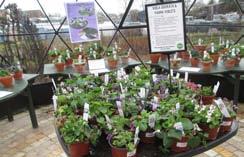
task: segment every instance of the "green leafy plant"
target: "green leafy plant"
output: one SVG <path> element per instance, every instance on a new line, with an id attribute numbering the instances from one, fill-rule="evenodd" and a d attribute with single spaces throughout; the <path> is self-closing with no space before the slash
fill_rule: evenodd
<path id="1" fill-rule="evenodd" d="M 10 76 L 8 75 L 10 75 L 10 72 L 8 70 L 0 69 L 0 77 Z"/>
<path id="2" fill-rule="evenodd" d="M 211 86 L 207 87 L 208 86 L 204 86 L 204 88 L 203 86 L 200 92 L 201 95 L 204 96 L 213 96 L 214 95 L 213 90 Z"/>
<path id="3" fill-rule="evenodd" d="M 199 53 L 200 52 L 198 52 L 194 50 L 193 50 L 191 51 L 190 52 L 190 53 L 193 59 L 194 58 L 200 58 L 201 57 Z"/>
<path id="4" fill-rule="evenodd" d="M 59 56 L 61 53 L 61 51 L 56 49 L 52 49 L 54 50 L 49 50 L 48 53 L 49 56 Z"/>
<path id="5" fill-rule="evenodd" d="M 79 142 L 91 142 L 92 144 L 96 144 L 98 138 L 101 134 L 100 130 L 99 129 L 90 127 L 87 122 L 82 119 L 83 118 L 73 116 L 69 116 L 65 122 L 63 127 L 60 128 L 61 133 L 64 139 L 65 143 L 70 144 L 76 143 Z"/>
<path id="6" fill-rule="evenodd" d="M 99 59 L 103 58 L 104 54 L 104 50 L 103 46 L 99 43 L 92 43 L 94 44 L 90 44 L 90 46 L 88 46 L 85 50 L 86 55 L 88 58 L 89 59 Z"/>
<path id="7" fill-rule="evenodd" d="M 112 141 L 111 143 L 114 147 L 121 148 L 125 148 L 129 151 L 127 152 L 130 152 L 134 150 L 135 150 L 134 139 L 133 133 L 128 131 L 121 131 L 117 133 L 117 134 L 112 137 Z"/>

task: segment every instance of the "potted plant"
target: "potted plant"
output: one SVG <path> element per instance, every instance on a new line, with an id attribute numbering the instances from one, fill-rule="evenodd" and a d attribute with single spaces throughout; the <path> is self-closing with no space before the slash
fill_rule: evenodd
<path id="1" fill-rule="evenodd" d="M 157 64 L 160 58 L 160 54 L 158 53 L 151 53 L 150 55 L 151 63 L 153 64 Z"/>
<path id="2" fill-rule="evenodd" d="M 204 86 L 200 91 L 201 96 L 201 100 L 204 105 L 208 105 L 212 104 L 215 97 L 213 92 L 212 87 L 208 87 Z"/>
<path id="3" fill-rule="evenodd" d="M 48 51 L 48 56 L 50 56 L 52 60 L 56 59 L 61 53 L 60 51 L 55 48 L 52 50 Z"/>
<path id="4" fill-rule="evenodd" d="M 222 56 L 223 63 L 224 61 L 224 65 L 227 69 L 231 69 L 234 68 L 234 67 L 236 63 L 236 57 L 235 53 L 229 52 L 225 54 Z"/>
<path id="5" fill-rule="evenodd" d="M 82 59 L 81 55 L 79 55 L 78 59 L 75 59 L 74 61 L 74 65 L 76 72 L 83 72 L 85 68 L 85 63 Z"/>
<path id="6" fill-rule="evenodd" d="M 218 131 L 222 134 L 223 134 L 230 131 L 231 129 L 231 127 L 233 122 L 236 118 L 236 113 L 233 109 L 233 105 L 230 101 L 226 100 L 223 101 L 225 105 L 230 116 L 229 117 L 225 117 L 224 115 L 220 128 L 220 131 Z"/>
<path id="7" fill-rule="evenodd" d="M 6 88 L 8 88 L 12 87 L 13 83 L 13 77 L 10 73 L 9 71 L 2 69 L 0 69 L 0 81 L 2 85 Z"/>
<path id="8" fill-rule="evenodd" d="M 65 67 L 65 62 L 61 55 L 53 61 L 54 64 L 57 71 L 58 72 L 63 72 Z"/>
<path id="9" fill-rule="evenodd" d="M 219 132 L 222 116 L 222 114 L 217 106 L 213 105 L 209 105 L 211 106 L 196 106 L 195 109 L 194 115 L 193 122 L 198 124 L 201 129 L 206 133 L 208 134 L 207 139 L 208 140 L 215 140 L 217 137 Z"/>
<path id="10" fill-rule="evenodd" d="M 86 48 L 85 53 L 87 61 L 88 60 L 93 60 L 102 59 L 104 55 L 104 48 L 98 43 L 94 43 L 92 44 Z"/>
<path id="11" fill-rule="evenodd" d="M 198 44 L 193 46 L 194 50 L 196 50 L 196 51 L 201 53 L 201 54 L 206 50 L 207 46 L 208 45 L 203 45 L 203 40 L 199 38 L 198 40 Z"/>
<path id="12" fill-rule="evenodd" d="M 22 69 L 20 65 L 20 63 L 18 60 L 17 64 L 12 67 L 11 71 L 13 72 L 13 76 L 15 80 L 21 80 L 23 77 L 23 73 Z"/>
<path id="13" fill-rule="evenodd" d="M 113 136 L 112 137 L 109 141 L 109 143 L 112 149 L 112 157 L 136 157 L 136 148 L 137 142 L 135 145 L 134 140 L 134 134 L 132 132 L 124 130 L 125 131 L 120 131 Z"/>
<path id="14" fill-rule="evenodd" d="M 122 53 L 120 57 L 122 64 L 128 64 L 129 54 L 130 56 L 131 49 L 128 50 L 130 51 L 126 51 Z"/>
<path id="15" fill-rule="evenodd" d="M 115 49 L 116 48 L 109 48 L 105 51 L 106 53 L 106 54 L 108 66 L 110 69 L 115 69 L 116 68 L 118 64 L 118 60 L 117 53 Z"/>
<path id="16" fill-rule="evenodd" d="M 190 55 L 188 51 L 182 51 L 184 52 L 180 52 L 181 56 L 182 59 L 186 61 L 188 61 L 190 59 Z"/>
<path id="17" fill-rule="evenodd" d="M 211 70 L 212 66 L 212 62 L 213 62 L 208 53 L 205 51 L 204 54 L 203 58 L 201 62 L 202 68 L 203 71 L 207 72 Z"/>
<path id="18" fill-rule="evenodd" d="M 219 54 L 215 47 L 214 48 L 214 43 L 211 43 L 211 47 L 209 51 L 207 52 L 210 54 L 210 58 L 213 60 L 213 64 L 217 64 L 219 59 Z"/>
<path id="19" fill-rule="evenodd" d="M 194 50 L 190 51 L 191 56 L 190 54 L 191 57 L 190 58 L 191 66 L 194 67 L 198 67 L 200 61 L 199 57 L 200 59 L 200 55 L 197 51 Z"/>
<path id="20" fill-rule="evenodd" d="M 90 142 L 92 144 L 96 144 L 98 138 L 101 134 L 100 130 L 96 128 L 93 128 L 88 125 L 88 122 L 84 121 L 82 117 L 70 116 L 69 116 L 67 120 L 65 122 L 63 126 L 63 127 L 60 128 L 60 131 L 65 142 L 65 143 L 69 145 L 69 149 L 70 151 L 71 157 L 81 157 L 89 155 Z"/>
<path id="21" fill-rule="evenodd" d="M 151 144 L 155 143 L 155 137 L 154 130 L 155 132 L 154 128 L 150 127 L 149 124 L 149 117 L 152 113 L 153 112 L 148 112 L 145 110 L 144 110 L 140 113 L 141 114 L 133 117 L 132 118 L 132 122 L 135 127 L 139 127 L 140 132 L 139 136 L 141 141 L 146 144 Z M 156 122 L 156 119 L 155 120 Z"/>
<path id="22" fill-rule="evenodd" d="M 71 54 L 69 50 L 66 50 L 66 51 L 63 55 L 65 61 L 65 65 L 68 66 L 72 66 L 73 62 L 73 58 L 72 60 Z"/>

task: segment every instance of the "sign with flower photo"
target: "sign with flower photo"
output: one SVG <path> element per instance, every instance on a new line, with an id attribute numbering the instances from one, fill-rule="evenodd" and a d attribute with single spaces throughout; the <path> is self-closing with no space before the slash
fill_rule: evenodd
<path id="1" fill-rule="evenodd" d="M 66 13 L 69 26 L 69 30 L 70 38 L 72 43 L 86 42 L 100 40 L 97 18 L 95 10 L 95 5 L 94 1 L 90 1 L 86 2 L 81 2 L 65 3 Z"/>

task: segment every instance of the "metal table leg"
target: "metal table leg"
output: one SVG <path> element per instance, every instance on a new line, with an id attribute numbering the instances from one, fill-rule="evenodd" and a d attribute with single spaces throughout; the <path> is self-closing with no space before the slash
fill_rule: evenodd
<path id="1" fill-rule="evenodd" d="M 240 74 L 235 74 L 235 78 L 234 89 L 234 97 L 233 102 L 236 107 L 238 106 L 239 91 L 240 83 Z"/>
<path id="2" fill-rule="evenodd" d="M 35 111 L 34 107 L 31 93 L 30 87 L 28 84 L 27 91 L 28 99 L 29 103 L 28 104 L 29 114 L 31 119 L 32 125 L 33 128 L 37 128 L 38 126 L 38 124 Z"/>

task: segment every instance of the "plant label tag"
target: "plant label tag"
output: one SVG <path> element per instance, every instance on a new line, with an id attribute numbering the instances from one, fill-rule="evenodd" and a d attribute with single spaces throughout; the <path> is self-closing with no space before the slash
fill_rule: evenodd
<path id="1" fill-rule="evenodd" d="M 185 142 L 177 142 L 176 147 L 183 148 L 187 147 L 187 143 Z"/>
<path id="2" fill-rule="evenodd" d="M 216 85 L 215 85 L 213 89 L 213 93 L 216 95 L 220 85 L 220 84 L 219 80 Z"/>
<path id="3" fill-rule="evenodd" d="M 171 68 L 170 73 L 170 74 L 173 78 L 174 77 L 173 70 Z"/>
<path id="4" fill-rule="evenodd" d="M 135 131 L 134 140 L 134 144 L 135 146 L 138 142 L 139 138 L 138 139 L 139 135 L 139 127 L 137 126 Z"/>
<path id="5" fill-rule="evenodd" d="M 149 127 L 154 128 L 156 119 L 156 115 L 155 114 L 151 114 L 150 116 L 149 114 L 149 121 L 148 119 Z"/>
<path id="6" fill-rule="evenodd" d="M 101 88 L 101 92 L 103 96 L 104 94 L 104 90 L 105 90 L 103 86 L 99 87 Z"/>
<path id="7" fill-rule="evenodd" d="M 214 101 L 217 105 L 221 112 L 224 116 L 224 117 L 229 118 L 231 117 L 222 99 L 221 98 L 217 100 L 214 100 Z"/>
<path id="8" fill-rule="evenodd" d="M 125 98 L 125 94 L 121 93 L 123 94 L 120 94 L 120 99 L 124 99 Z"/>
<path id="9" fill-rule="evenodd" d="M 144 88 L 140 88 L 140 92 L 139 95 L 141 98 L 145 98 L 146 96 L 146 89 Z"/>
<path id="10" fill-rule="evenodd" d="M 150 137 L 148 138 L 154 137 L 155 137 L 155 136 L 154 132 L 147 132 L 145 135 L 145 137 Z"/>
<path id="11" fill-rule="evenodd" d="M 52 77 L 52 82 L 55 90 L 56 92 L 57 87 L 55 82 L 53 78 Z"/>
<path id="12" fill-rule="evenodd" d="M 180 77 L 180 73 L 177 73 L 176 75 L 176 79 L 179 79 Z"/>
<path id="13" fill-rule="evenodd" d="M 155 103 L 159 103 L 159 98 L 155 96 L 154 95 L 154 99 L 153 99 Z"/>
<path id="14" fill-rule="evenodd" d="M 69 51 L 68 53 L 67 51 L 67 57 L 68 59 L 71 58 L 70 55 Z"/>
<path id="15" fill-rule="evenodd" d="M 184 136 L 184 130 L 182 122 L 178 122 L 174 124 L 174 128 L 177 130 L 181 131 Z"/>
<path id="16" fill-rule="evenodd" d="M 230 121 L 223 121 L 221 124 L 221 126 L 231 126 L 232 124 L 232 122 Z"/>
<path id="17" fill-rule="evenodd" d="M 165 91 L 165 94 L 169 94 L 169 90 L 168 87 Z"/>
<path id="18" fill-rule="evenodd" d="M 111 130 L 112 128 L 111 121 L 109 117 L 107 116 L 109 115 L 105 115 L 105 117 L 107 124 L 108 129 Z"/>
<path id="19" fill-rule="evenodd" d="M 185 72 L 185 82 L 188 82 L 189 74 L 188 72 Z"/>
<path id="20" fill-rule="evenodd" d="M 104 79 L 105 85 L 108 85 L 109 81 L 109 75 L 107 74 L 105 74 Z"/>
<path id="21" fill-rule="evenodd" d="M 84 104 L 83 118 L 84 121 L 88 121 L 89 115 L 89 104 L 87 103 Z"/>
<path id="22" fill-rule="evenodd" d="M 174 54 L 174 60 L 178 59 L 177 58 L 177 54 Z"/>
<path id="23" fill-rule="evenodd" d="M 120 101 L 116 101 L 116 103 L 118 110 L 120 116 L 124 117 L 124 115 L 122 107 L 122 102 Z"/>
<path id="24" fill-rule="evenodd" d="M 127 152 L 127 157 L 131 157 L 135 156 L 136 152 L 136 149 L 130 152 Z"/>
<path id="25" fill-rule="evenodd" d="M 124 93 L 123 86 L 121 82 L 120 84 L 121 92 Z"/>
<path id="26" fill-rule="evenodd" d="M 58 110 L 57 109 L 57 96 L 55 95 L 53 95 L 52 100 L 53 98 L 54 111 Z"/>
<path id="27" fill-rule="evenodd" d="M 157 80 L 157 75 L 155 74 L 152 75 L 153 82 L 156 82 Z"/>
<path id="28" fill-rule="evenodd" d="M 198 45 L 201 46 L 202 44 L 202 39 L 200 37 L 198 40 Z"/>
<path id="29" fill-rule="evenodd" d="M 179 111 L 180 109 L 180 103 L 178 103 L 180 102 L 176 103 L 176 110 Z"/>

